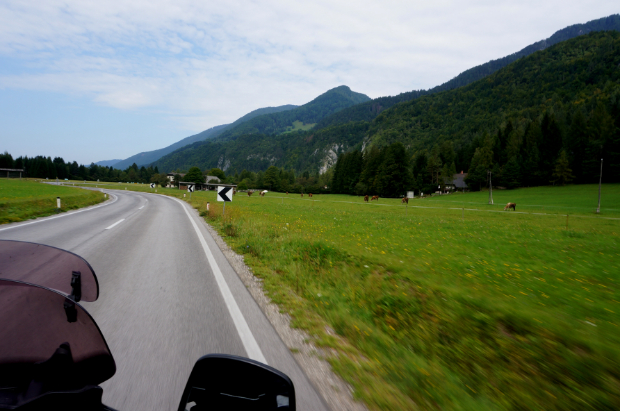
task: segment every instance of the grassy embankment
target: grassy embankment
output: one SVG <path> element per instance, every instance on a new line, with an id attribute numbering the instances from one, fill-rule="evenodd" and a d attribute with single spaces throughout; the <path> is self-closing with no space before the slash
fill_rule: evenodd
<path id="1" fill-rule="evenodd" d="M 336 195 L 307 197 L 269 193 L 264 197 L 237 195 L 223 218 L 214 193 L 194 193 L 192 202 L 237 252 L 245 254 L 246 261 L 261 278 L 270 297 L 293 316 L 293 324 L 309 332 L 320 346 L 335 348 L 337 355 L 329 359 L 334 369 L 355 387 L 355 395 L 374 409 L 398 410 L 407 409 L 620 409 L 620 317 L 620 249 L 618 242 L 620 227 L 620 185 L 604 185 L 601 215 L 596 217 L 597 186 L 547 187 L 494 192 L 495 206 L 487 206 L 488 193 L 470 193 L 412 200 L 406 209 L 397 199 L 380 199 L 378 204 L 363 204 L 362 198 Z M 507 201 L 517 202 L 517 212 L 501 212 Z M 178 190 L 158 190 L 182 197 Z M 211 202 L 211 214 L 205 213 L 206 200 Z"/>
<path id="2" fill-rule="evenodd" d="M 84 207 L 96 204 L 105 200 L 102 193 L 84 189 L 55 186 L 27 180 L 7 179 L 0 179 L 0 224 L 15 222 L 57 213 L 56 204 L 56 197 L 61 197 L 61 211 L 65 211 Z"/>

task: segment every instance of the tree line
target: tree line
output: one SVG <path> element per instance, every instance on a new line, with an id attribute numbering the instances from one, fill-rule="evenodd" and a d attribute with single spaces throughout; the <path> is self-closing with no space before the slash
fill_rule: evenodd
<path id="1" fill-rule="evenodd" d="M 507 119 L 494 133 L 485 132 L 477 136 L 467 145 L 463 145 L 456 151 L 454 142 L 449 140 L 436 144 L 430 149 L 411 150 L 407 151 L 402 143 L 398 142 L 379 148 L 374 146 L 364 152 L 360 150 L 352 150 L 339 156 L 333 172 L 332 192 L 360 195 L 377 194 L 386 197 L 396 197 L 404 195 L 408 190 L 431 192 L 452 183 L 457 170 L 467 172 L 466 182 L 471 190 L 478 190 L 489 185 L 489 171 L 494 185 L 511 189 L 524 186 L 575 183 L 597 183 L 601 174 L 601 158 L 603 161 L 602 182 L 620 182 L 620 92 L 616 91 L 606 98 L 592 100 L 587 104 L 559 106 L 554 110 L 547 110 L 532 119 L 524 118 Z"/>
<path id="2" fill-rule="evenodd" d="M 78 164 L 76 161 L 71 162 L 67 162 L 61 157 L 54 158 L 42 156 L 31 157 L 23 156 L 14 159 L 10 153 L 4 152 L 0 157 L 0 168 L 25 169 L 24 177 L 47 179 L 63 179 L 90 181 L 121 182 L 134 182 L 138 183 L 163 182 L 167 179 L 166 174 L 160 174 L 158 170 L 157 166 L 139 167 L 134 163 L 129 167 L 124 170 L 117 169 L 107 166 L 102 166 L 92 163 L 88 166 Z"/>

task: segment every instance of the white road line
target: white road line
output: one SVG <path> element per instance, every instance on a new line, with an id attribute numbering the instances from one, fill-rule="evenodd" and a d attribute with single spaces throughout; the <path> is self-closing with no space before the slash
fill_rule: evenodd
<path id="1" fill-rule="evenodd" d="M 214 257 L 196 223 L 187 209 L 185 203 L 173 197 L 168 197 L 181 204 L 195 230 L 209 263 L 226 305 L 248 356 L 251 359 L 267 364 L 266 360 L 245 319 L 238 306 L 232 293 L 225 280 Z"/>
<path id="2" fill-rule="evenodd" d="M 122 219 L 120 220 L 106 228 L 106 230 L 112 229 L 113 228 L 117 225 L 124 221 L 126 219 Z"/>
<path id="3" fill-rule="evenodd" d="M 140 209 L 145 208 L 143 207 L 145 206 L 141 206 L 141 207 L 138 208 Z"/>
<path id="4" fill-rule="evenodd" d="M 79 213 L 92 210 L 112 204 L 116 202 L 118 198 L 117 196 L 114 196 L 114 200 L 108 203 L 108 202 L 96 206 L 85 208 L 72 212 L 45 218 L 38 219 L 34 221 L 22 224 L 12 226 L 3 228 L 0 228 L 0 231 L 11 230 L 9 229 L 17 228 L 29 225 L 47 221 L 55 219 L 73 215 Z"/>

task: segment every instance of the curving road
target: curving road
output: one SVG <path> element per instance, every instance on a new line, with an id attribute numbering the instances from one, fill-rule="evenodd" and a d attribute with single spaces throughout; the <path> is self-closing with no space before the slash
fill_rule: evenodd
<path id="1" fill-rule="evenodd" d="M 153 194 L 111 190 L 102 190 L 109 193 L 110 200 L 98 206 L 31 221 L 0 226 L 0 238 L 42 243 L 71 251 L 85 258 L 93 267 L 100 283 L 100 297 L 96 302 L 83 304 L 99 324 L 117 363 L 117 374 L 103 385 L 105 403 L 120 410 L 176 410 L 186 382 L 195 361 L 206 353 L 225 353 L 250 357 L 264 362 L 286 373 L 295 382 L 298 410 L 324 410 L 328 409 L 224 256 L 206 229 L 203 219 L 185 203 L 172 198 Z"/>

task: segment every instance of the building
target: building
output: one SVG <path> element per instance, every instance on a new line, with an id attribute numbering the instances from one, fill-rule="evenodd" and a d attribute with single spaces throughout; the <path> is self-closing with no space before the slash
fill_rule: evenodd
<path id="1" fill-rule="evenodd" d="M 469 188 L 468 187 L 465 181 L 465 180 L 468 174 L 461 171 L 461 173 L 459 174 L 455 174 L 453 177 L 452 185 L 453 189 L 464 191 Z"/>

